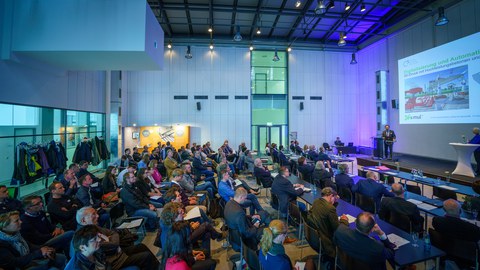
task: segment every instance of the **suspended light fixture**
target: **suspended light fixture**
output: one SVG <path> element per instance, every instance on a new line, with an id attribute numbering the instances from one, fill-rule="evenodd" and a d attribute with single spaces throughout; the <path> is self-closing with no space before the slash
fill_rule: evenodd
<path id="1" fill-rule="evenodd" d="M 249 50 L 252 51 L 253 51 L 254 48 L 253 45 L 250 45 Z"/>
<path id="2" fill-rule="evenodd" d="M 261 34 L 261 30 L 260 27 L 257 27 L 257 29 L 256 34 L 259 35 Z"/>
<path id="3" fill-rule="evenodd" d="M 210 50 L 213 50 L 214 49 L 214 45 L 212 41 L 209 46 Z"/>
<path id="4" fill-rule="evenodd" d="M 319 0 L 317 5 L 314 11 L 316 15 L 320 15 L 325 13 L 326 11 L 326 7 L 323 0 Z"/>
<path id="5" fill-rule="evenodd" d="M 213 32 L 213 27 L 210 25 L 208 29 L 208 32 L 211 33 Z"/>
<path id="6" fill-rule="evenodd" d="M 344 32 L 340 32 L 340 37 L 338 42 L 338 46 L 345 46 L 346 44 L 345 38 L 344 36 Z"/>
<path id="7" fill-rule="evenodd" d="M 172 43 L 170 40 L 168 44 L 167 43 L 167 48 L 170 49 L 172 49 Z"/>
<path id="8" fill-rule="evenodd" d="M 280 59 L 278 55 L 277 50 L 275 50 L 275 53 L 273 58 L 272 61 L 276 62 L 280 61 Z"/>
<path id="9" fill-rule="evenodd" d="M 327 5 L 327 9 L 331 9 L 335 7 L 334 1 L 332 0 L 330 0 L 329 4 Z"/>
<path id="10" fill-rule="evenodd" d="M 352 56 L 350 64 L 355 65 L 353 64 L 357 64 L 356 56 L 355 53 L 352 53 Z"/>
<path id="11" fill-rule="evenodd" d="M 186 59 L 192 59 L 193 56 L 191 52 L 191 46 L 189 46 L 191 45 L 187 46 L 187 50 L 185 56 Z"/>
<path id="12" fill-rule="evenodd" d="M 438 10 L 438 17 L 435 24 L 437 26 L 442 26 L 448 24 L 449 20 L 445 15 L 445 12 L 444 7 L 439 7 Z"/>
<path id="13" fill-rule="evenodd" d="M 365 12 L 366 8 L 364 3 L 362 2 L 360 11 L 363 12 Z"/>
<path id="14" fill-rule="evenodd" d="M 240 31 L 240 26 L 237 25 L 236 27 L 236 31 L 235 35 L 233 39 L 235 40 L 233 41 L 239 42 L 243 39 L 242 38 Z"/>
<path id="15" fill-rule="evenodd" d="M 298 8 L 301 6 L 302 2 L 299 0 L 297 0 L 295 4 L 295 7 Z"/>
<path id="16" fill-rule="evenodd" d="M 347 2 L 346 1 L 345 7 L 345 11 L 348 11 L 350 8 L 351 7 L 349 3 Z"/>
<path id="17" fill-rule="evenodd" d="M 291 52 L 292 50 L 292 49 L 290 45 L 287 49 L 288 52 Z"/>

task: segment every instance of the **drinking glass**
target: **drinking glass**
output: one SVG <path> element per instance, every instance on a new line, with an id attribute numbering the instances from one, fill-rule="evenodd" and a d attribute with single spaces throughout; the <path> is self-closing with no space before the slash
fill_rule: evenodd
<path id="1" fill-rule="evenodd" d="M 417 232 L 413 232 L 411 233 L 412 241 L 412 246 L 414 247 L 418 247 L 417 240 L 418 242 L 418 234 Z"/>
<path id="2" fill-rule="evenodd" d="M 439 177 L 437 177 L 436 184 L 439 185 L 440 185 L 441 181 L 441 178 Z"/>

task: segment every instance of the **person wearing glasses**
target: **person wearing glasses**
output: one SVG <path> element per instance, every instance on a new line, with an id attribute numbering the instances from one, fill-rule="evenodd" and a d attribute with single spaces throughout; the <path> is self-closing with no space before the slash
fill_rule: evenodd
<path id="1" fill-rule="evenodd" d="M 263 229 L 263 234 L 260 243 L 259 259 L 262 269 L 269 270 L 269 269 L 282 270 L 289 270 L 293 269 L 292 264 L 290 259 L 286 253 L 283 245 L 286 238 L 288 234 L 288 228 L 284 221 L 276 219 L 271 221 L 268 226 Z"/>

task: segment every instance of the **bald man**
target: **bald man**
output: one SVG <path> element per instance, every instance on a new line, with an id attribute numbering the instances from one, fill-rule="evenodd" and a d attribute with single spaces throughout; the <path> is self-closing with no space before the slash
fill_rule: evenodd
<path id="1" fill-rule="evenodd" d="M 393 193 L 389 192 L 383 184 L 377 182 L 378 178 L 376 173 L 372 171 L 368 171 L 366 175 L 367 179 L 359 181 L 352 188 L 353 193 L 357 192 L 361 194 L 373 198 L 375 201 L 377 211 L 380 206 L 380 202 L 383 197 L 394 197 Z M 373 212 L 373 210 L 367 209 L 363 209 Z"/>
<path id="2" fill-rule="evenodd" d="M 404 215 L 408 217 L 412 223 L 412 229 L 417 232 L 423 231 L 423 226 L 424 218 L 421 216 L 417 205 L 405 200 L 404 195 L 404 189 L 402 185 L 398 183 L 394 183 L 392 186 L 392 192 L 396 197 L 387 197 L 382 199 L 378 213 L 379 217 L 387 222 L 391 222 L 392 213 L 396 213 Z M 408 225 L 409 224 L 405 224 L 406 226 L 401 228 L 407 231 Z"/>
<path id="3" fill-rule="evenodd" d="M 476 242 L 480 240 L 480 228 L 471 223 L 465 221 L 460 218 L 461 208 L 460 204 L 455 200 L 449 199 L 443 202 L 443 207 L 446 213 L 444 217 L 438 216 L 433 218 L 432 225 L 435 230 L 439 232 L 443 235 L 453 238 Z"/>
<path id="4" fill-rule="evenodd" d="M 391 243 L 390 243 L 386 235 L 376 223 L 372 214 L 367 212 L 362 212 L 357 216 L 356 223 L 356 229 L 353 230 L 343 223 L 340 223 L 334 234 L 333 241 L 336 245 L 352 258 L 361 261 L 370 266 L 370 269 L 386 269 L 386 261 L 388 260 L 392 266 L 393 264 L 394 252 L 393 248 L 396 247 Z M 382 242 L 380 242 L 369 236 L 372 233 L 376 234 Z"/>

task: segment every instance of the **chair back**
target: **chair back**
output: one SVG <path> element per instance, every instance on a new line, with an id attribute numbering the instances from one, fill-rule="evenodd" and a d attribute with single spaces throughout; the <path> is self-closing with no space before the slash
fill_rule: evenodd
<path id="1" fill-rule="evenodd" d="M 409 192 L 415 193 L 416 194 L 421 195 L 421 188 L 419 186 L 413 185 L 406 185 L 406 190 Z"/>
<path id="2" fill-rule="evenodd" d="M 242 239 L 241 234 L 238 230 L 230 228 L 229 227 L 228 240 L 231 245 L 232 245 L 232 249 L 238 252 L 241 252 L 242 248 Z"/>
<path id="3" fill-rule="evenodd" d="M 390 212 L 389 220 L 386 221 L 389 222 L 389 223 L 406 232 L 411 233 L 413 228 L 412 223 L 412 222 L 409 216 L 393 211 Z"/>
<path id="4" fill-rule="evenodd" d="M 271 204 L 272 208 L 276 209 L 274 210 L 279 210 L 279 203 L 278 196 L 276 194 L 272 193 L 271 194 Z"/>
<path id="5" fill-rule="evenodd" d="M 312 249 L 314 249 L 317 253 L 321 254 L 322 252 L 321 240 L 320 236 L 316 230 L 307 223 L 309 222 L 304 222 L 304 230 L 305 238 L 309 244 Z"/>
<path id="6" fill-rule="evenodd" d="M 290 201 L 288 206 L 289 208 L 289 215 L 291 219 L 290 221 L 292 221 L 296 226 L 294 227 L 298 227 L 301 223 L 301 219 L 302 219 L 301 215 L 301 211 L 298 206 L 296 201 Z"/>
<path id="7" fill-rule="evenodd" d="M 298 168 L 297 171 L 299 180 L 305 180 L 302 173 L 299 171 L 298 172 Z"/>
<path id="8" fill-rule="evenodd" d="M 373 267 L 367 263 L 369 262 L 362 261 L 354 258 L 349 255 L 343 250 L 339 247 L 337 245 L 336 250 L 336 254 L 335 263 L 337 267 L 343 270 L 366 270 L 375 269 L 377 268 L 371 268 Z"/>
<path id="9" fill-rule="evenodd" d="M 446 252 L 448 256 L 453 258 L 456 261 L 460 261 L 464 263 L 471 264 L 475 264 L 475 269 L 479 269 L 479 255 L 480 251 L 479 247 L 479 243 L 476 242 L 463 240 L 456 238 L 449 237 L 440 233 L 433 228 L 429 228 L 429 232 L 432 244 Z"/>
<path id="10" fill-rule="evenodd" d="M 248 269 L 255 270 L 260 270 L 261 268 L 260 263 L 258 258 L 258 254 L 257 250 L 252 249 L 249 245 L 242 240 L 242 251 L 241 251 L 243 259 L 245 260 L 248 266 Z"/>
<path id="11" fill-rule="evenodd" d="M 111 222 L 110 221 L 112 228 L 117 224 L 117 220 L 123 217 L 125 213 L 125 205 L 121 202 L 119 202 L 116 204 L 111 208 L 109 213 Z"/>
<path id="12" fill-rule="evenodd" d="M 355 205 L 365 211 L 367 211 L 374 214 L 376 213 L 376 207 L 375 200 L 371 197 L 366 196 L 360 193 L 356 192 L 355 195 Z"/>
<path id="13" fill-rule="evenodd" d="M 452 190 L 449 190 L 433 186 L 433 196 L 435 196 L 443 200 L 452 199 L 457 200 L 456 192 Z"/>
<path id="14" fill-rule="evenodd" d="M 352 194 L 351 190 L 347 187 L 342 187 L 338 189 L 338 194 L 342 200 L 343 200 L 351 204 L 352 204 L 353 195 Z"/>

